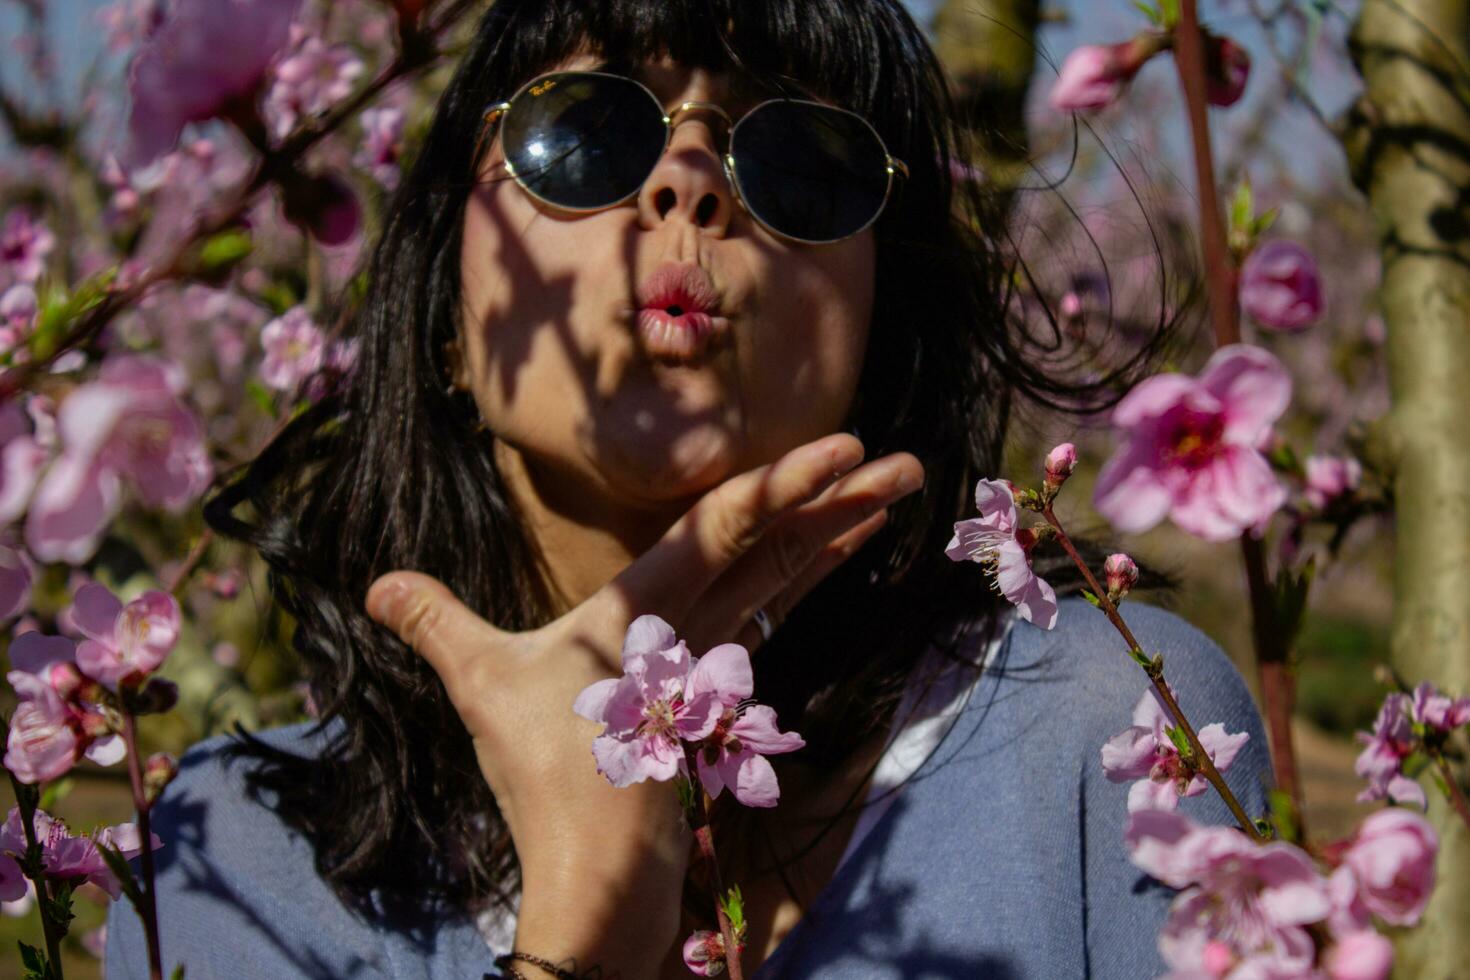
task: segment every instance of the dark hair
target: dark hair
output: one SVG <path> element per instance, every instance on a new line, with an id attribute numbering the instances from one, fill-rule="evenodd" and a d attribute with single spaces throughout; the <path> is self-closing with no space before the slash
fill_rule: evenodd
<path id="1" fill-rule="evenodd" d="M 976 479 L 998 474 L 1013 398 L 1066 409 L 1106 406 L 1147 361 L 1168 330 L 1160 329 L 1110 370 L 1079 383 L 1058 368 L 1059 334 L 1020 326 L 1010 313 L 1018 271 L 1007 255 L 1002 217 L 977 182 L 953 179 L 951 164 L 966 159 L 941 67 L 900 0 L 499 0 L 487 10 L 438 106 L 422 149 L 388 208 L 381 239 L 369 259 L 367 294 L 346 330 L 362 344 L 354 377 L 296 419 L 205 508 L 212 527 L 255 546 L 268 564 L 271 595 L 295 620 L 294 641 L 330 739 L 320 757 L 303 760 L 246 737 L 239 750 L 253 757 L 252 786 L 271 793 L 273 807 L 314 842 L 318 870 L 348 902 L 369 909 L 368 896 L 428 896 L 462 906 L 506 898 L 516 887 L 517 865 L 508 833 L 475 761 L 467 734 L 432 670 L 363 611 L 363 597 L 374 578 L 393 569 L 420 569 L 440 579 L 480 615 L 508 630 L 535 628 L 551 615 L 533 547 L 519 523 L 469 398 L 448 392 L 445 346 L 459 331 L 461 229 L 466 200 L 479 169 L 475 143 L 482 108 L 587 46 L 611 62 L 633 65 L 665 55 L 686 66 L 733 72 L 778 92 L 795 83 L 865 116 L 912 172 L 876 226 L 876 311 L 852 419 L 871 456 L 906 449 L 924 462 L 926 487 L 894 508 L 887 526 L 798 606 L 756 662 L 756 690 L 808 744 L 781 764 L 826 770 L 887 724 L 916 659 L 931 642 L 949 649 L 959 633 L 995 612 L 995 599 L 977 568 L 941 557 L 954 521 L 969 516 Z"/>

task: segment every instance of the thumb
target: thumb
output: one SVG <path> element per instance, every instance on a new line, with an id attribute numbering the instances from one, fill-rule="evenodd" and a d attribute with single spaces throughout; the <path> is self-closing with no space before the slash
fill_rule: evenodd
<path id="1" fill-rule="evenodd" d="M 441 582 L 425 574 L 408 571 L 396 571 L 381 576 L 371 584 L 365 599 L 366 610 L 371 618 L 395 632 L 399 638 L 427 661 L 449 688 L 453 700 L 452 682 L 459 664 L 472 652 L 483 650 L 501 632 L 466 606 Z"/>

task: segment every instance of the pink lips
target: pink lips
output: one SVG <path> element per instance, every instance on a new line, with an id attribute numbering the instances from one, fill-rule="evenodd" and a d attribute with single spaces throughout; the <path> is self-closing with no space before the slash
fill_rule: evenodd
<path id="1" fill-rule="evenodd" d="M 699 357 L 716 337 L 728 330 L 728 319 L 719 314 L 719 297 L 708 274 L 699 266 L 691 264 L 668 264 L 660 267 L 640 285 L 637 291 L 636 319 L 639 336 L 646 351 L 653 358 L 689 362 Z"/>

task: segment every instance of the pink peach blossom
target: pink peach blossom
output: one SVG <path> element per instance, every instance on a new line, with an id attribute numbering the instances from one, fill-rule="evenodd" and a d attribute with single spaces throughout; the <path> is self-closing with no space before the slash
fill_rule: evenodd
<path id="1" fill-rule="evenodd" d="M 1403 761 L 1414 752 L 1418 743 L 1412 729 L 1412 702 L 1406 694 L 1392 693 L 1387 695 L 1376 718 L 1372 734 L 1360 732 L 1355 737 L 1366 746 L 1355 761 L 1355 773 L 1369 781 L 1369 786 L 1356 796 L 1361 803 L 1388 798 L 1401 802 L 1410 802 L 1422 808 L 1427 804 L 1422 787 L 1402 774 Z"/>
<path id="2" fill-rule="evenodd" d="M 726 956 L 723 938 L 721 932 L 708 930 L 696 930 L 686 940 L 682 948 L 682 955 L 687 968 L 696 976 L 717 976 L 723 974 L 726 968 Z"/>
<path id="3" fill-rule="evenodd" d="M 629 625 L 622 652 L 624 676 L 595 682 L 580 693 L 572 706 L 577 714 L 607 726 L 592 744 L 598 771 L 618 788 L 651 779 L 662 781 L 687 772 L 684 742 L 701 740 L 713 731 L 723 708 L 714 690 L 685 696 L 691 667 L 687 645 L 677 639 L 670 625 L 656 616 L 644 615 Z"/>
<path id="4" fill-rule="evenodd" d="M 136 685 L 160 667 L 177 642 L 180 626 L 180 608 L 173 595 L 153 589 L 125 605 L 102 584 L 92 583 L 84 586 L 77 592 L 74 603 L 74 619 L 77 627 L 86 638 L 77 645 L 77 666 L 88 676 L 111 688 Z"/>
<path id="5" fill-rule="evenodd" d="M 38 299 L 34 286 L 27 282 L 21 282 L 12 286 L 0 296 L 0 354 L 16 352 L 27 340 L 33 329 L 38 309 Z"/>
<path id="6" fill-rule="evenodd" d="M 1361 481 L 1362 466 L 1355 458 L 1311 455 L 1304 460 L 1305 476 L 1304 495 L 1308 503 L 1319 510 L 1328 507 L 1335 499 L 1350 493 L 1358 487 Z"/>
<path id="7" fill-rule="evenodd" d="M 23 208 L 16 208 L 7 213 L 4 223 L 0 228 L 0 269 L 5 269 L 13 280 L 33 283 L 42 275 L 46 259 L 54 249 L 56 242 L 55 236 L 45 224 Z"/>
<path id="8" fill-rule="evenodd" d="M 1172 719 L 1153 691 L 1148 689 L 1133 710 L 1133 726 L 1112 737 L 1101 749 L 1102 764 L 1108 779 L 1114 782 L 1137 780 L 1129 790 L 1128 812 L 1148 809 L 1173 810 L 1181 797 L 1197 796 L 1207 791 L 1208 783 L 1204 776 L 1184 765 L 1166 729 L 1172 726 Z M 1198 730 L 1199 741 L 1219 771 L 1226 771 L 1249 738 L 1247 733 L 1227 734 L 1222 723 L 1212 723 Z"/>
<path id="9" fill-rule="evenodd" d="M 1210 104 L 1223 107 L 1231 106 L 1241 98 L 1247 85 L 1251 66 L 1251 61 L 1248 51 L 1228 37 L 1207 35 L 1205 48 L 1207 76 L 1207 100 Z"/>
<path id="10" fill-rule="evenodd" d="M 99 844 L 118 850 L 128 859 L 142 852 L 141 836 L 135 824 L 123 824 L 103 828 L 91 836 L 73 835 L 65 823 L 38 809 L 34 812 L 33 831 L 41 847 L 44 873 L 48 879 L 67 881 L 79 878 L 103 888 L 114 901 L 121 895 L 121 886 L 108 868 L 99 850 Z M 0 864 L 16 862 L 5 853 L 23 853 L 28 845 L 18 808 L 13 807 L 0 830 Z M 150 834 L 151 848 L 155 850 L 163 844 L 156 834 Z"/>
<path id="11" fill-rule="evenodd" d="M 357 79 L 363 74 L 366 66 L 351 48 L 345 45 L 327 45 L 318 37 L 306 37 L 296 48 L 280 60 L 275 69 L 275 78 L 265 101 L 265 110 L 273 135 L 279 139 L 290 133 L 302 118 L 313 116 L 326 111 L 349 96 Z"/>
<path id="12" fill-rule="evenodd" d="M 980 517 L 956 522 L 954 536 L 946 547 L 946 555 L 955 561 L 973 561 L 982 565 L 998 590 L 1016 606 L 1021 617 L 1044 630 L 1054 628 L 1058 607 L 1054 589 L 1031 570 L 1030 551 L 1036 542 L 1033 532 L 1020 527 L 1013 494 L 1008 485 L 1001 481 L 982 479 L 977 484 L 975 498 Z"/>
<path id="13" fill-rule="evenodd" d="M 134 57 L 129 72 L 128 87 L 132 102 L 128 121 L 129 143 L 125 164 L 133 168 L 147 165 L 173 148 L 185 123 L 211 119 L 232 106 L 251 105 L 261 87 L 271 61 L 289 40 L 291 23 L 301 0 L 177 0 Z"/>
<path id="14" fill-rule="evenodd" d="M 727 785 L 744 806 L 774 807 L 780 798 L 776 774 L 765 756 L 795 751 L 806 744 L 796 732 L 778 732 L 776 712 L 766 705 L 750 704 L 740 707 L 753 694 L 753 675 L 747 650 L 738 644 L 722 644 L 693 661 L 686 688 L 686 697 L 692 701 L 709 693 L 722 707 L 713 730 L 694 747 L 698 773 L 706 792 L 715 799 Z"/>
<path id="15" fill-rule="evenodd" d="M 37 481 L 50 454 L 45 446 L 33 435 L 31 421 L 25 407 L 19 402 L 10 401 L 0 404 L 0 525 L 10 524 L 24 514 Z"/>
<path id="16" fill-rule="evenodd" d="M 1393 945 L 1387 938 L 1372 930 L 1362 930 L 1339 938 L 1327 951 L 1324 960 L 1325 969 L 1329 980 L 1385 980 L 1389 977 L 1393 961 Z"/>
<path id="17" fill-rule="evenodd" d="M 1112 45 L 1082 45 L 1070 52 L 1064 60 L 1048 98 L 1052 108 L 1061 111 L 1097 110 L 1110 105 L 1117 100 L 1137 69 L 1127 56 L 1129 43 Z"/>
<path id="18" fill-rule="evenodd" d="M 1343 857 L 1343 866 L 1351 869 L 1356 880 L 1359 896 L 1368 910 L 1391 925 L 1410 926 L 1417 924 L 1428 902 L 1435 883 L 1435 864 L 1439 843 L 1433 826 L 1419 813 L 1401 808 L 1392 807 L 1375 812 L 1365 819 Z"/>
<path id="19" fill-rule="evenodd" d="M 1441 733 L 1447 733 L 1470 722 L 1470 697 L 1453 698 L 1440 693 L 1430 682 L 1421 682 L 1413 691 L 1412 713 L 1414 720 Z"/>
<path id="20" fill-rule="evenodd" d="M 1110 600 L 1116 602 L 1122 599 L 1137 585 L 1140 575 L 1139 568 L 1131 557 L 1124 553 L 1116 553 L 1108 556 L 1104 563 L 1105 582 Z"/>
<path id="21" fill-rule="evenodd" d="M 1321 279 L 1315 260 L 1305 248 L 1291 241 L 1273 239 L 1252 251 L 1241 268 L 1239 292 L 1242 309 L 1260 324 L 1273 330 L 1293 332 L 1305 329 L 1319 320 L 1325 309 Z"/>
<path id="22" fill-rule="evenodd" d="M 1048 454 L 1045 461 L 1045 482 L 1048 487 L 1060 487 L 1072 473 L 1075 468 L 1077 460 L 1077 452 L 1073 443 L 1062 443 L 1052 449 Z"/>
<path id="23" fill-rule="evenodd" d="M 20 702 L 11 720 L 4 765 L 25 783 L 55 780 L 71 768 L 82 755 L 105 767 L 119 761 L 126 755 L 123 740 L 110 733 L 108 723 L 97 707 L 80 699 L 83 681 L 75 666 L 75 644 L 67 638 L 27 631 L 13 637 L 9 653 L 12 670 L 5 676 Z"/>
<path id="24" fill-rule="evenodd" d="M 304 307 L 296 306 L 267 324 L 262 330 L 261 341 L 265 355 L 260 367 L 261 379 L 268 387 L 282 391 L 295 391 L 300 384 L 322 367 L 325 350 L 325 338 Z"/>
<path id="25" fill-rule="evenodd" d="M 1332 908 L 1326 884 L 1305 852 L 1285 842 L 1256 844 L 1235 828 L 1197 825 L 1175 811 L 1143 810 L 1130 814 L 1124 838 L 1134 864 L 1163 883 L 1182 890 L 1175 899 L 1159 939 L 1159 952 L 1177 976 L 1219 976 L 1222 965 L 1232 970 L 1230 976 L 1310 976 L 1316 948 L 1305 926 L 1326 919 Z"/>
<path id="26" fill-rule="evenodd" d="M 1285 410 L 1291 395 L 1291 379 L 1277 359 L 1259 347 L 1237 344 L 1218 349 L 1196 379 L 1182 374 L 1157 374 L 1134 387 L 1114 409 L 1111 420 L 1123 443 L 1100 472 L 1093 499 L 1097 509 L 1122 532 L 1141 532 L 1168 516 L 1182 529 L 1207 540 L 1224 541 L 1261 527 L 1286 500 L 1286 492 L 1255 445 Z"/>
<path id="27" fill-rule="evenodd" d="M 405 115 L 402 109 L 395 107 L 383 107 L 365 110 L 360 117 L 363 134 L 363 143 L 353 162 L 357 166 L 367 170 L 387 191 L 395 190 L 401 177 L 400 162 L 403 152 Z"/>

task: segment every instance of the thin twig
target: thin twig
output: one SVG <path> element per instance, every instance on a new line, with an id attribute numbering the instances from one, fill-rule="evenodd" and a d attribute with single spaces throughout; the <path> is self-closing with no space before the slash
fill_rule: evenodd
<path id="1" fill-rule="evenodd" d="M 34 823 L 36 808 L 34 788 L 21 783 L 15 775 L 7 770 L 27 843 L 27 860 L 22 863 L 27 877 L 31 881 L 36 893 L 37 907 L 40 916 L 50 969 L 57 980 L 62 980 L 62 962 L 60 956 L 60 941 L 65 932 L 64 925 L 53 920 L 51 916 L 51 895 L 42 868 L 32 863 L 29 858 L 40 853 Z"/>
<path id="2" fill-rule="evenodd" d="M 1244 832 L 1257 842 L 1264 842 L 1265 838 L 1229 787 L 1199 740 L 1197 733 L 1184 714 L 1160 669 L 1145 668 L 1145 672 L 1158 695 L 1188 741 L 1194 756 L 1194 764 L 1220 795 Z M 1048 503 L 1042 511 L 1043 517 L 1055 531 L 1057 539 L 1084 577 L 1098 601 L 1098 606 L 1129 646 L 1135 657 L 1142 657 L 1144 652 L 1142 647 L 1070 539 Z"/>
<path id="3" fill-rule="evenodd" d="M 1443 753 L 1439 751 L 1431 751 L 1431 756 L 1434 760 L 1444 781 L 1452 807 L 1469 830 L 1470 828 L 1470 802 L 1467 798 L 1447 760 Z"/>
<path id="4" fill-rule="evenodd" d="M 1240 342 L 1237 266 L 1230 251 L 1216 183 L 1209 126 L 1204 35 L 1199 22 L 1196 0 L 1182 0 L 1173 51 L 1189 118 L 1196 177 L 1202 247 L 1210 311 L 1217 347 Z M 1286 645 L 1280 642 L 1270 579 L 1261 543 L 1246 532 L 1240 540 L 1252 610 L 1254 644 L 1266 717 L 1278 781 L 1292 800 L 1299 841 L 1302 837 L 1302 797 L 1290 724 L 1295 698 Z"/>
<path id="5" fill-rule="evenodd" d="M 135 716 L 131 711 L 123 710 L 123 735 L 127 750 L 128 770 L 137 818 L 137 827 L 141 844 L 142 879 L 138 912 L 144 926 L 151 980 L 162 980 L 163 973 L 155 892 L 155 878 L 150 819 L 151 803 L 148 799 L 143 779 L 142 764 L 139 758 Z"/>

